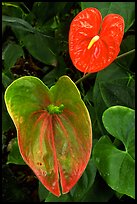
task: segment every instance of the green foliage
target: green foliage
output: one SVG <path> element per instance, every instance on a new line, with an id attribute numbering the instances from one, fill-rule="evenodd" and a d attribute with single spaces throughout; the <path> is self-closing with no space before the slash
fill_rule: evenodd
<path id="1" fill-rule="evenodd" d="M 61 12 L 64 8 L 67 2 L 55 2 L 54 4 L 51 2 L 36 2 L 33 4 L 32 13 L 37 20 L 37 25 L 41 25 L 45 24 L 45 22 L 49 20 Z"/>
<path id="2" fill-rule="evenodd" d="M 4 65 L 6 74 L 13 66 L 14 66 L 16 62 L 20 57 L 24 56 L 24 54 L 23 50 L 20 45 L 13 43 L 9 43 L 5 48 L 3 51 L 2 59 L 3 59 L 5 64 Z"/>
<path id="3" fill-rule="evenodd" d="M 2 131 L 3 133 L 7 131 L 12 127 L 12 129 L 14 125 L 11 118 L 8 113 L 5 105 L 3 94 L 2 95 Z"/>
<path id="4" fill-rule="evenodd" d="M 7 164 L 12 163 L 21 165 L 25 165 L 25 163 L 22 158 L 21 153 L 20 155 L 19 148 L 17 138 L 13 138 L 8 145 L 8 146 L 7 148 L 9 152 L 7 160 Z"/>
<path id="5" fill-rule="evenodd" d="M 107 68 L 101 71 L 97 74 L 95 85 L 94 84 L 93 96 L 95 107 L 96 116 L 99 127 L 101 134 L 105 134 L 106 132 L 103 126 L 102 121 L 102 115 L 105 110 L 109 107 L 116 105 L 121 105 L 133 108 L 135 107 L 135 91 L 134 86 L 135 88 L 135 81 L 133 76 L 131 80 L 130 81 L 131 74 L 123 67 L 114 62 Z"/>
<path id="6" fill-rule="evenodd" d="M 2 18 L 3 23 L 12 27 L 18 29 L 22 31 L 26 31 L 34 33 L 34 29 L 33 28 L 29 23 L 22 19 L 15 17 L 11 17 L 3 15 Z"/>
<path id="7" fill-rule="evenodd" d="M 96 165 L 101 175 L 111 188 L 122 194 L 126 194 L 134 198 L 135 198 L 135 187 L 134 189 L 135 183 L 135 146 L 134 148 L 135 140 L 135 111 L 129 108 L 122 106 L 113 106 L 109 108 L 104 112 L 102 117 L 103 123 L 108 132 L 123 143 L 124 145 L 124 149 L 120 150 L 120 144 L 117 146 L 112 142 L 108 136 L 102 136 L 96 144 L 93 151 L 93 158 Z"/>
<path id="8" fill-rule="evenodd" d="M 51 38 L 47 36 L 41 35 L 40 33 L 36 33 L 32 34 L 29 33 L 25 34 L 24 32 L 24 35 L 22 35 L 20 40 L 22 40 L 24 45 L 31 55 L 37 59 L 38 60 L 46 64 L 50 64 L 51 65 L 56 66 L 56 56 L 54 52 L 52 51 L 52 47 L 53 46 L 54 42 L 53 38 Z M 51 47 L 51 43 L 53 45 Z"/>
<path id="9" fill-rule="evenodd" d="M 96 174 L 96 168 L 92 160 L 93 159 L 90 159 L 86 168 L 85 171 L 82 176 L 78 182 L 72 189 L 70 192 L 70 196 L 71 195 L 74 202 L 82 201 L 83 202 L 85 201 L 87 193 L 89 192 L 89 190 L 92 186 L 95 180 Z"/>
<path id="10" fill-rule="evenodd" d="M 122 54 L 134 49 L 135 49 L 135 35 L 131 34 L 130 35 L 126 35 L 128 36 L 124 38 L 121 44 L 120 50 L 120 54 Z M 133 53 L 129 56 L 125 56 L 124 59 L 124 61 L 122 58 L 117 60 L 117 62 L 120 66 L 121 64 L 123 68 L 129 69 L 131 65 L 132 66 L 133 66 L 132 63 L 135 58 L 135 53 Z"/>
<path id="11" fill-rule="evenodd" d="M 9 16 L 22 18 L 24 14 L 24 13 L 21 7 L 20 8 L 21 3 L 20 5 L 16 4 L 16 2 L 13 3 L 9 2 L 2 2 L 3 10 L 2 8 L 3 15 Z"/>
<path id="12" fill-rule="evenodd" d="M 135 2 L 31 2 L 2 2 L 2 100 L 2 160 L 3 164 L 2 183 L 2 196 L 3 202 L 87 202 L 134 201 L 135 181 L 134 133 L 135 86 Z M 59 97 L 57 93 L 60 93 L 60 102 L 64 97 L 65 101 L 72 97 L 75 100 L 74 88 L 70 86 L 71 91 L 68 91 L 68 86 L 56 83 L 60 77 L 66 75 L 74 82 L 80 79 L 83 75 L 73 65 L 70 59 L 69 52 L 69 44 L 68 39 L 70 24 L 72 20 L 79 12 L 88 7 L 96 7 L 101 13 L 103 18 L 110 13 L 116 13 L 122 15 L 125 21 L 125 33 L 120 48 L 120 57 L 115 60 L 110 66 L 99 72 L 90 75 L 82 81 L 76 83 L 77 87 L 77 94 L 81 96 L 89 113 L 92 124 L 93 140 L 93 145 L 89 162 L 84 172 L 79 180 L 69 193 L 56 197 L 51 193 L 34 177 L 32 181 L 27 181 L 33 173 L 24 163 L 21 156 L 17 142 L 15 130 L 15 126 L 7 111 L 3 97 L 8 86 L 17 79 L 23 76 L 33 76 L 38 78 L 47 86 L 47 90 L 52 90 L 54 100 Z M 34 94 L 32 94 L 32 89 L 28 89 L 28 82 L 22 84 L 21 94 L 27 96 L 32 101 L 31 105 L 26 103 L 25 97 L 17 103 L 22 114 L 28 107 L 32 110 L 38 101 L 37 98 L 42 98 L 41 86 L 36 85 L 37 89 L 34 88 Z M 80 120 L 83 125 L 86 120 L 80 119 L 81 111 L 77 109 L 79 117 L 75 120 Z M 28 123 L 29 130 L 33 125 Z M 61 91 L 65 87 L 65 94 Z M 16 92 L 17 96 L 20 90 L 20 88 Z M 62 102 L 56 105 L 58 108 Z M 126 53 L 132 50 L 131 54 Z M 75 109 L 79 105 L 75 105 Z"/>

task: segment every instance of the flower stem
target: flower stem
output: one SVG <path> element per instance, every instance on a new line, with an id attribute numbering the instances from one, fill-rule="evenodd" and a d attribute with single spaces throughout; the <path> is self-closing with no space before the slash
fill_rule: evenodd
<path id="1" fill-rule="evenodd" d="M 130 54 L 136 51 L 134 50 L 136 49 L 133 49 L 125 53 L 118 56 L 115 60 L 117 60 Z M 92 73 L 89 73 L 85 75 L 79 79 L 75 82 L 76 85 L 84 80 L 89 77 Z"/>
<path id="2" fill-rule="evenodd" d="M 81 82 L 87 78 L 92 74 L 90 73 L 89 73 L 85 75 L 79 79 L 75 82 L 76 85 Z"/>
<path id="3" fill-rule="evenodd" d="M 120 55 L 116 58 L 116 60 L 121 58 L 134 52 L 135 52 L 135 49 L 133 49 L 129 51 Z"/>

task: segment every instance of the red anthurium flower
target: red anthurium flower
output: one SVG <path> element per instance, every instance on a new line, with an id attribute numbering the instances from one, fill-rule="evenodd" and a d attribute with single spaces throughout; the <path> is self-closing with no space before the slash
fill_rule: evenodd
<path id="1" fill-rule="evenodd" d="M 124 21 L 123 17 L 117 14 L 108 14 L 102 21 L 102 17 L 100 11 L 95 8 L 87 8 L 80 12 L 73 20 L 70 26 L 69 37 L 69 51 L 71 59 L 75 67 L 79 70 L 85 73 L 90 73 L 97 72 L 103 69 L 113 62 L 117 56 L 120 50 L 120 46 L 124 33 Z"/>

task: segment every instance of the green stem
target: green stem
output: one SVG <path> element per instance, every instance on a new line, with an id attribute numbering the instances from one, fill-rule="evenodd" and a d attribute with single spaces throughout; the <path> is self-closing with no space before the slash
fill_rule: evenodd
<path id="1" fill-rule="evenodd" d="M 121 58 L 134 52 L 135 52 L 135 49 L 133 49 L 129 51 L 120 55 L 116 58 L 116 60 Z"/>
<path id="2" fill-rule="evenodd" d="M 82 77 L 75 82 L 76 85 L 87 78 L 92 74 L 90 73 L 88 74 L 87 74 Z"/>
<path id="3" fill-rule="evenodd" d="M 125 53 L 118 56 L 115 60 L 119 59 L 128 55 L 136 51 L 134 50 L 136 49 L 133 49 Z M 76 85 L 84 80 L 89 77 L 92 73 L 89 73 L 85 75 L 79 79 L 75 82 Z"/>

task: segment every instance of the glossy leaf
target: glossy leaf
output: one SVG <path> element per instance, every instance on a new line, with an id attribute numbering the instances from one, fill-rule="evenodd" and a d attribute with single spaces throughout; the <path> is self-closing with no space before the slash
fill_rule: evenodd
<path id="1" fill-rule="evenodd" d="M 90 7 L 94 7 L 98 9 L 101 13 L 103 18 L 107 15 L 111 13 L 115 13 L 120 15 L 124 18 L 125 24 L 125 32 L 132 26 L 135 20 L 135 2 L 99 2 L 101 3 L 95 2 L 81 2 L 81 4 L 82 10 Z"/>
<path id="2" fill-rule="evenodd" d="M 132 109 L 122 106 L 112 106 L 104 112 L 102 117 L 103 123 L 108 132 L 116 138 L 120 140 L 121 140 L 125 147 L 126 153 L 130 154 L 133 159 L 135 159 L 135 111 Z M 110 119 L 111 117 L 111 121 Z"/>
<path id="3" fill-rule="evenodd" d="M 3 15 L 2 18 L 3 25 L 4 24 L 11 26 L 13 31 L 18 39 L 19 39 L 19 41 L 23 42 L 24 45 L 30 54 L 35 58 L 41 62 L 47 64 L 55 66 L 57 65 L 57 61 L 55 51 L 56 53 L 56 43 L 53 37 L 47 36 L 44 31 L 44 35 L 36 30 L 40 30 L 39 29 L 35 27 L 35 28 L 31 26 L 32 25 L 25 20 L 20 18 L 12 17 L 7 16 Z"/>
<path id="4" fill-rule="evenodd" d="M 35 29 L 26 21 L 25 20 L 20 18 L 7 16 L 3 15 L 2 18 L 2 23 L 6 23 L 5 24 L 13 27 L 22 31 L 25 31 L 34 33 Z"/>
<path id="5" fill-rule="evenodd" d="M 120 50 L 120 46 L 124 33 L 124 21 L 123 17 L 117 14 L 110 14 L 106 16 L 105 17 L 102 22 L 102 17 L 100 11 L 95 8 L 87 8 L 79 13 L 72 21 L 70 26 L 69 37 L 69 51 L 71 59 L 75 67 L 81 71 L 85 73 L 90 73 L 97 72 L 105 68 L 113 62 L 117 56 Z"/>
<path id="6" fill-rule="evenodd" d="M 102 123 L 102 115 L 105 110 L 109 107 L 111 106 L 118 105 L 126 106 L 132 108 L 136 107 L 135 106 L 135 83 L 134 76 L 131 81 L 130 78 L 130 73 L 117 63 L 112 63 L 108 68 L 101 71 L 102 72 L 97 73 L 97 75 L 93 91 L 93 99 L 96 116 L 97 120 L 98 126 L 102 135 L 107 133 Z"/>
<path id="7" fill-rule="evenodd" d="M 44 186 L 56 196 L 60 196 L 59 182 L 61 183 L 62 193 L 67 193 L 77 182 L 85 169 L 90 157 L 92 142 L 92 134 L 91 123 L 88 111 L 84 103 L 76 86 L 69 77 L 65 76 L 61 77 L 56 84 L 49 89 L 37 77 L 25 76 L 14 81 L 7 89 L 5 95 L 5 100 L 8 111 L 13 120 L 17 130 L 18 136 L 18 140 L 20 151 L 24 160 L 32 169 Z"/>
<path id="8" fill-rule="evenodd" d="M 51 65 L 56 66 L 57 62 L 55 53 L 53 52 L 54 48 L 53 47 L 55 46 L 54 39 L 49 37 L 45 35 L 45 36 L 37 32 L 33 34 L 31 33 L 23 33 L 25 34 L 21 35 L 21 39 L 26 48 L 33 57 L 42 62 L 46 64 L 47 64 Z"/>
<path id="9" fill-rule="evenodd" d="M 108 132 L 116 138 L 118 139 L 124 144 L 125 150 L 121 150 L 116 147 L 109 138 L 108 136 L 102 136 L 98 142 L 96 144 L 93 151 L 93 155 L 94 161 L 101 175 L 111 188 L 119 192 L 120 193 L 125 194 L 132 197 L 133 198 L 135 198 L 135 162 L 134 157 L 135 151 L 134 146 L 135 148 L 135 115 L 134 110 L 126 107 L 120 106 L 115 106 L 108 108 L 103 114 L 102 120 L 103 120 L 104 125 Z"/>

